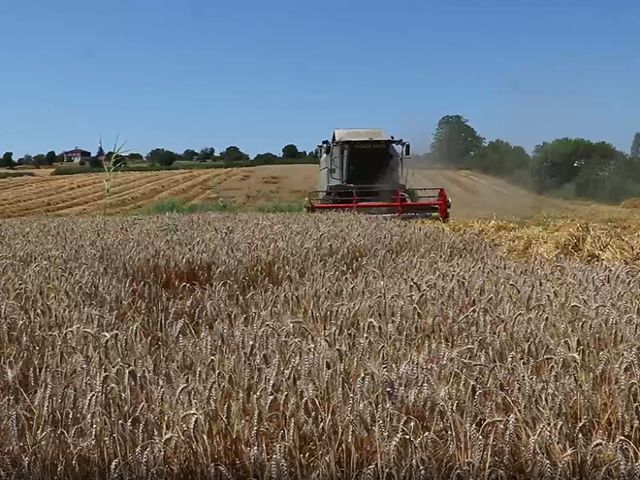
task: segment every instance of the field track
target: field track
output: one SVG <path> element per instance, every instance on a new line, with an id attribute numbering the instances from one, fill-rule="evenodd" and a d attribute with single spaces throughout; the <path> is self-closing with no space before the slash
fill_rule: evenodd
<path id="1" fill-rule="evenodd" d="M 159 200 L 177 198 L 196 203 L 225 198 L 241 205 L 251 205 L 263 202 L 287 202 L 304 199 L 308 192 L 315 189 L 318 176 L 317 165 L 279 165 L 231 169 L 162 171 L 154 172 L 127 172 L 116 174 L 112 182 L 108 213 L 128 213 L 138 211 Z M 409 175 L 409 185 L 416 187 L 445 187 L 453 201 L 452 217 L 466 219 L 495 217 L 505 219 L 524 218 L 538 214 L 563 212 L 576 208 L 588 208 L 553 199 L 538 196 L 498 179 L 471 172 L 446 170 L 414 170 Z M 0 179 L 0 218 L 10 218 L 45 215 L 89 215 L 104 212 L 103 173 L 67 176 L 39 175 L 27 178 Z"/>

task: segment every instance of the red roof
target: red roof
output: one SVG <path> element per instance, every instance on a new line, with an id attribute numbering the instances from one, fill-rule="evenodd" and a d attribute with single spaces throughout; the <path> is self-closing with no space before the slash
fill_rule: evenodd
<path id="1" fill-rule="evenodd" d="M 81 149 L 78 148 L 64 152 L 65 155 L 73 155 L 90 156 L 91 154 L 91 152 Z"/>

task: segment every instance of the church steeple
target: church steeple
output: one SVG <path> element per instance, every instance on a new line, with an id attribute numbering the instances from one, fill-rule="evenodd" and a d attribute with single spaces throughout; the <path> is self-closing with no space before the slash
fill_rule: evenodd
<path id="1" fill-rule="evenodd" d="M 103 148 L 102 139 L 100 135 L 99 146 L 96 156 L 100 159 L 104 159 L 106 155 Z"/>

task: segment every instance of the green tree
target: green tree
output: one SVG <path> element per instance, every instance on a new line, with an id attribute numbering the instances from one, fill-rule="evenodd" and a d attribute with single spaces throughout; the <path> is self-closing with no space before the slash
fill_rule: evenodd
<path id="1" fill-rule="evenodd" d="M 13 152 L 5 152 L 2 157 L 0 161 L 0 166 L 6 168 L 13 168 L 15 165 L 13 158 Z"/>
<path id="2" fill-rule="evenodd" d="M 139 153 L 128 153 L 126 156 L 127 160 L 131 162 L 140 162 L 144 160 L 144 156 Z"/>
<path id="3" fill-rule="evenodd" d="M 633 176 L 633 161 L 623 153 L 607 142 L 594 142 L 580 138 L 562 138 L 549 142 L 545 142 L 535 148 L 532 163 L 532 168 L 535 186 L 538 192 L 543 192 L 572 186 L 578 197 L 609 201 L 617 201 L 626 197 L 634 191 L 636 181 Z"/>
<path id="4" fill-rule="evenodd" d="M 89 157 L 88 164 L 89 162 L 89 167 L 93 169 L 100 169 L 104 168 L 104 163 L 102 157 L 103 156 L 96 156 L 98 155 Z"/>
<path id="5" fill-rule="evenodd" d="M 154 149 L 147 154 L 147 159 L 152 165 L 169 166 L 173 164 L 179 157 L 177 154 L 169 150 L 158 148 Z"/>
<path id="6" fill-rule="evenodd" d="M 28 154 L 25 154 L 23 158 L 25 166 L 26 165 L 32 165 L 34 160 L 32 155 Z"/>
<path id="7" fill-rule="evenodd" d="M 249 160 L 249 156 L 245 153 L 240 150 L 237 146 L 230 146 L 225 149 L 221 154 L 222 160 L 226 163 L 233 163 L 247 161 Z"/>
<path id="8" fill-rule="evenodd" d="M 183 152 L 182 157 L 182 159 L 186 161 L 195 161 L 198 156 L 198 152 L 192 149 L 187 149 Z"/>
<path id="9" fill-rule="evenodd" d="M 48 165 L 53 165 L 55 162 L 57 158 L 55 151 L 50 151 L 46 154 L 45 159 L 45 163 Z"/>
<path id="10" fill-rule="evenodd" d="M 640 132 L 637 132 L 634 137 L 631 148 L 630 155 L 632 159 L 640 161 Z"/>
<path id="11" fill-rule="evenodd" d="M 460 168 L 470 168 L 476 156 L 482 153 L 484 145 L 484 139 L 471 127 L 466 119 L 459 115 L 448 115 L 441 118 L 436 129 L 431 146 L 431 151 L 434 157 L 440 163 Z"/>
<path id="12" fill-rule="evenodd" d="M 107 164 L 115 168 L 122 168 L 127 166 L 128 156 L 119 154 L 113 151 L 109 151 L 105 156 L 105 160 Z"/>
<path id="13" fill-rule="evenodd" d="M 488 143 L 481 153 L 476 156 L 473 167 L 477 168 L 485 173 L 502 176 L 509 176 L 517 172 L 529 169 L 531 160 L 525 149 L 519 146 L 514 146 L 503 140 L 497 139 Z"/>
<path id="14" fill-rule="evenodd" d="M 259 165 L 274 164 L 278 163 L 280 161 L 280 157 L 279 157 L 272 153 L 268 152 L 269 153 L 263 153 L 256 155 L 253 161 L 254 163 Z"/>
<path id="15" fill-rule="evenodd" d="M 545 142 L 535 147 L 533 154 L 533 171 L 535 184 L 539 192 L 556 189 L 574 180 L 580 172 L 580 159 L 583 155 L 581 146 L 583 140 L 576 140 L 568 138 L 562 138 L 549 142 Z"/>
<path id="16" fill-rule="evenodd" d="M 202 148 L 198 155 L 198 160 L 201 161 L 213 161 L 215 158 L 215 149 L 212 147 L 204 147 L 206 148 Z"/>
<path id="17" fill-rule="evenodd" d="M 40 168 L 41 166 L 45 165 L 45 155 L 43 154 L 38 154 L 33 157 L 33 163 L 36 168 Z"/>
<path id="18" fill-rule="evenodd" d="M 295 159 L 300 157 L 300 152 L 296 145 L 290 144 L 289 144 L 282 148 L 282 158 L 286 160 L 287 159 Z"/>

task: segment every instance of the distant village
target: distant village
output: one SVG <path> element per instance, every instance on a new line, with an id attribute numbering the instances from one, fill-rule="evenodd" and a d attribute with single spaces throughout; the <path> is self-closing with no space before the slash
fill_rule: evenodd
<path id="1" fill-rule="evenodd" d="M 28 167 L 32 166 L 38 168 L 42 166 L 51 166 L 57 163 L 72 163 L 80 165 L 90 165 L 95 164 L 99 165 L 110 162 L 110 153 L 106 153 L 100 140 L 95 156 L 90 151 L 77 147 L 73 149 L 62 152 L 58 154 L 54 151 L 50 151 L 44 154 L 31 155 L 27 154 L 22 157 L 15 159 L 12 152 L 5 152 L 0 158 L 0 167 L 8 168 L 21 167 Z M 142 155 L 136 153 L 126 155 L 127 160 L 144 160 Z"/>
<path id="2" fill-rule="evenodd" d="M 280 155 L 269 152 L 259 153 L 252 158 L 238 147 L 233 145 L 229 146 L 218 154 L 213 146 L 203 147 L 199 151 L 189 148 L 182 153 L 178 153 L 162 148 L 154 148 L 145 155 L 134 152 L 123 152 L 114 156 L 114 152 L 104 150 L 101 138 L 95 156 L 91 151 L 78 147 L 58 153 L 51 151 L 45 154 L 32 155 L 27 154 L 16 160 L 11 152 L 6 152 L 0 158 L 0 168 L 32 168 L 51 167 L 55 164 L 74 164 L 81 167 L 98 168 L 112 163 L 115 157 L 119 165 L 128 165 L 142 163 L 152 166 L 161 167 L 168 167 L 180 160 L 182 167 L 204 162 L 218 164 L 239 166 L 244 163 L 251 165 L 262 165 L 284 163 L 318 163 L 319 159 L 317 150 L 308 151 L 300 150 L 295 144 L 288 144 L 283 147 Z"/>
<path id="3" fill-rule="evenodd" d="M 91 152 L 77 147 L 73 149 L 62 153 L 64 162 L 71 162 L 75 163 L 80 164 L 87 162 L 93 158 Z M 101 143 L 96 154 L 96 158 L 103 161 L 106 159 L 106 155 L 103 149 Z"/>

